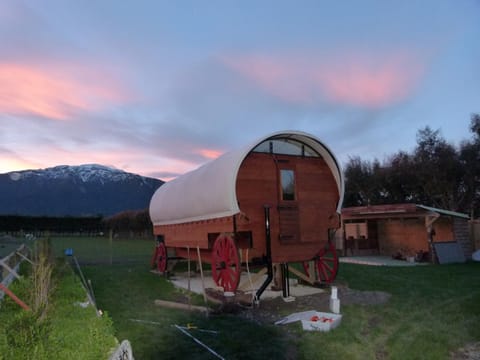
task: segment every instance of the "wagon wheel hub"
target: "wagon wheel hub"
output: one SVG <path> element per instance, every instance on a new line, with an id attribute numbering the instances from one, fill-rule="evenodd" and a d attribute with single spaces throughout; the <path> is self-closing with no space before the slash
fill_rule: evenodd
<path id="1" fill-rule="evenodd" d="M 222 233 L 216 240 L 213 246 L 212 255 L 212 276 L 216 284 L 221 287 L 227 292 L 234 292 L 238 285 L 240 278 L 240 272 L 241 272 L 237 246 L 234 240 L 231 236 Z"/>
<path id="2" fill-rule="evenodd" d="M 167 269 L 167 262 L 168 258 L 167 254 L 167 250 L 166 246 L 164 242 L 159 242 L 156 247 L 153 259 L 153 267 L 156 267 L 159 272 L 165 273 Z"/>
<path id="3" fill-rule="evenodd" d="M 309 263 L 304 261 L 303 265 L 305 272 L 309 277 L 311 271 L 316 271 L 317 278 L 320 282 L 325 283 L 329 283 L 333 282 L 336 277 L 338 270 L 338 258 L 335 245 L 332 243 L 328 243 L 325 248 L 320 250 L 317 255 L 313 259 L 315 263 L 314 269 L 310 269 Z"/>

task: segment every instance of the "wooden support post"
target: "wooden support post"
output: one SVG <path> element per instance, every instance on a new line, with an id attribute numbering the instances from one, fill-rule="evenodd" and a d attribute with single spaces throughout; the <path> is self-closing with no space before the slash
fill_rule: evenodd
<path id="1" fill-rule="evenodd" d="M 274 276 L 273 281 L 273 285 L 272 289 L 279 290 L 283 289 L 283 284 L 282 265 L 279 263 L 274 263 L 273 266 L 273 274 Z"/>
<path id="2" fill-rule="evenodd" d="M 315 265 L 315 261 L 313 260 L 311 260 L 308 262 L 309 266 L 309 276 L 310 282 L 311 284 L 315 283 L 316 279 L 316 275 L 315 277 L 316 272 Z"/>
<path id="3" fill-rule="evenodd" d="M 425 225 L 427 232 L 427 239 L 429 247 L 430 257 L 430 261 L 432 264 L 436 263 L 436 256 L 435 249 L 433 245 L 434 239 L 433 237 L 435 233 L 433 226 L 434 222 L 441 216 L 437 213 L 429 213 L 429 214 L 425 216 Z"/>
<path id="4" fill-rule="evenodd" d="M 113 257 L 112 253 L 113 249 L 113 229 L 110 229 L 109 232 L 109 251 L 110 265 L 114 264 L 113 263 Z"/>
<path id="5" fill-rule="evenodd" d="M 180 303 L 172 302 L 171 301 L 159 300 L 158 299 L 154 301 L 154 304 L 158 306 L 176 309 L 182 310 L 197 311 L 203 312 L 207 312 L 210 310 L 206 307 L 202 306 L 198 306 Z"/>
<path id="6" fill-rule="evenodd" d="M 250 280 L 252 285 L 261 280 L 263 276 L 267 273 L 267 268 L 265 267 L 256 273 L 253 273 L 250 277 L 250 279 L 246 280 L 240 284 L 237 288 L 239 290 L 243 291 L 247 290 L 250 285 Z M 249 289 L 252 290 L 254 289 Z"/>
<path id="7" fill-rule="evenodd" d="M 288 270 L 295 275 L 308 283 L 310 283 L 312 286 L 315 282 L 315 279 L 312 281 L 310 277 L 301 272 L 293 267 L 289 267 L 289 269 Z"/>
<path id="8" fill-rule="evenodd" d="M 191 307 L 191 273 L 190 254 L 190 248 L 191 247 L 187 246 L 187 254 L 188 272 L 188 306 Z"/>
<path id="9" fill-rule="evenodd" d="M 289 267 L 287 262 L 285 263 L 280 264 L 282 281 L 282 285 L 283 297 L 284 299 L 289 298 L 290 298 L 290 294 L 289 277 L 289 270 L 288 272 Z"/>
<path id="10" fill-rule="evenodd" d="M 429 214 L 425 216 L 425 225 L 429 234 L 433 229 L 433 223 L 441 216 L 437 213 L 429 213 Z"/>
<path id="11" fill-rule="evenodd" d="M 198 245 L 197 244 L 197 248 L 198 262 L 200 267 L 200 271 L 202 284 L 202 288 L 203 292 L 204 302 L 207 303 L 207 298 L 205 288 L 204 276 L 203 271 L 203 266 L 201 258 L 200 249 Z"/>

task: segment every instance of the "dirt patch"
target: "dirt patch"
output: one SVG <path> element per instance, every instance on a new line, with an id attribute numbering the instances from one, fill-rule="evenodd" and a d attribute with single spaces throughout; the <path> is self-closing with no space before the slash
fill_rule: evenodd
<path id="1" fill-rule="evenodd" d="M 207 291 L 207 296 L 212 302 L 216 303 L 214 313 L 218 314 L 223 313 L 229 313 L 235 315 L 262 325 L 272 325 L 277 321 L 292 313 L 313 310 L 326 312 L 330 312 L 329 306 L 330 298 L 330 289 L 326 288 L 324 293 L 296 297 L 294 301 L 290 302 L 284 301 L 282 297 L 261 300 L 258 306 L 251 306 L 251 295 L 239 293 L 238 290 L 236 296 L 225 301 L 223 295 L 215 291 Z M 377 291 L 362 291 L 349 289 L 348 287 L 342 285 L 338 287 L 338 296 L 342 304 L 377 305 L 385 303 L 389 300 L 391 295 L 389 293 Z M 297 348 L 295 344 L 298 339 L 298 334 L 285 326 L 283 334 L 285 340 L 288 344 L 284 352 L 285 359 L 298 359 Z M 377 360 L 387 358 L 385 351 L 379 351 L 376 355 Z M 375 326 L 379 319 L 375 318 L 372 322 L 371 326 Z"/>
<path id="2" fill-rule="evenodd" d="M 245 303 L 238 302 L 227 304 L 220 306 L 220 311 L 231 312 L 237 313 L 241 316 L 259 323 L 271 324 L 285 316 L 292 313 L 310 310 L 329 312 L 330 291 L 327 288 L 324 293 L 297 297 L 295 301 L 289 302 L 284 301 L 282 297 L 273 298 L 260 301 L 259 306 L 246 306 Z M 354 290 L 344 286 L 338 286 L 338 296 L 342 305 L 348 305 L 352 304 L 363 305 L 378 305 L 383 304 L 389 301 L 391 294 L 380 291 L 366 291 Z"/>
<path id="3" fill-rule="evenodd" d="M 451 354 L 451 359 L 454 360 L 480 360 L 480 342 L 475 343 L 469 344 L 459 349 Z"/>
<path id="4" fill-rule="evenodd" d="M 361 305 L 380 305 L 386 303 L 391 298 L 391 294 L 381 291 L 366 291 L 354 290 L 343 286 L 339 288 L 339 297 L 344 305 L 354 304 Z"/>

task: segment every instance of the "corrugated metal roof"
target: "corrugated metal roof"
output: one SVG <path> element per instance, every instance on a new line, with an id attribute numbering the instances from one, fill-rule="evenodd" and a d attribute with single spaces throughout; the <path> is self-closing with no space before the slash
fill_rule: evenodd
<path id="1" fill-rule="evenodd" d="M 336 212 L 340 212 L 343 200 L 344 188 L 343 176 L 338 162 L 327 146 L 314 136 L 303 132 L 293 131 L 286 131 L 270 134 L 245 147 L 224 154 L 218 158 L 196 169 L 162 185 L 154 194 L 150 203 L 150 216 L 154 225 L 165 225 L 212 219 L 220 217 L 230 216 L 240 212 L 236 195 L 236 180 L 239 169 L 243 161 L 253 149 L 264 141 L 286 137 L 305 143 L 321 155 L 329 167 L 336 181 L 340 199 Z"/>
<path id="2" fill-rule="evenodd" d="M 429 211 L 437 213 L 441 215 L 451 216 L 456 217 L 467 219 L 471 218 L 466 214 L 442 209 L 440 209 L 423 205 L 417 204 L 416 206 L 419 208 Z"/>
<path id="3" fill-rule="evenodd" d="M 347 217 L 352 216 L 356 217 L 361 216 L 366 216 L 373 217 L 383 215 L 400 215 L 410 213 L 414 213 L 417 211 L 417 207 L 413 204 L 409 203 L 403 203 L 399 204 L 391 204 L 373 205 L 352 207 L 342 208 L 342 215 Z"/>

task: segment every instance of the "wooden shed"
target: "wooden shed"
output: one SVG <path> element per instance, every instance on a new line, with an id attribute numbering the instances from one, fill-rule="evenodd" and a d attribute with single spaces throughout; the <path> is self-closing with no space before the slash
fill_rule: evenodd
<path id="1" fill-rule="evenodd" d="M 331 241 L 332 235 L 340 225 L 339 218 L 344 189 L 342 172 L 332 152 L 321 141 L 311 134 L 295 131 L 286 131 L 267 135 L 242 148 L 229 152 L 210 162 L 161 186 L 153 196 L 150 205 L 150 214 L 158 244 L 153 263 L 162 272 L 166 271 L 166 261 L 175 258 L 196 258 L 198 248 L 202 260 L 212 264 L 212 275 L 216 283 L 227 291 L 236 291 L 241 271 L 258 266 L 267 266 L 268 277 L 259 294 L 272 279 L 272 265 L 316 260 L 319 280 L 331 281 L 336 274 L 338 263 L 334 246 Z"/>
<path id="2" fill-rule="evenodd" d="M 408 204 L 395 204 L 342 208 L 342 220 L 344 236 L 344 255 L 367 255 L 376 254 L 394 256 L 414 257 L 424 253 L 434 254 L 433 244 L 438 243 L 454 242 L 459 244 L 466 258 L 471 257 L 472 247 L 468 232 L 468 224 L 469 216 L 465 214 L 447 210 L 435 208 L 423 205 Z"/>

